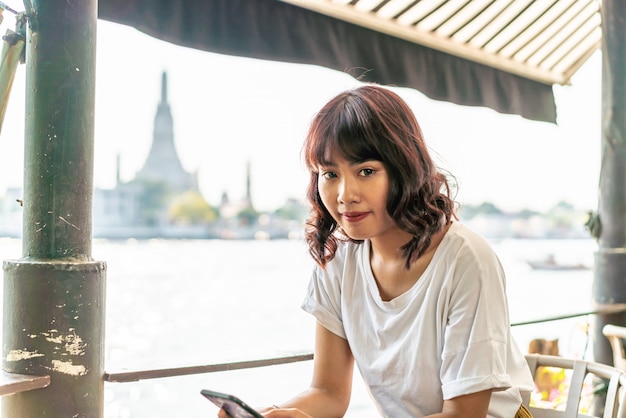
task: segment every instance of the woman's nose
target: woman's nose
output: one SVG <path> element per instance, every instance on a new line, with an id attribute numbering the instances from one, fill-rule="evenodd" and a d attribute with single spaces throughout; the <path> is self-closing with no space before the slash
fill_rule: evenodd
<path id="1" fill-rule="evenodd" d="M 339 186 L 338 195 L 338 199 L 337 199 L 339 203 L 348 204 L 353 202 L 358 201 L 358 186 L 355 181 L 348 178 L 343 178 Z"/>

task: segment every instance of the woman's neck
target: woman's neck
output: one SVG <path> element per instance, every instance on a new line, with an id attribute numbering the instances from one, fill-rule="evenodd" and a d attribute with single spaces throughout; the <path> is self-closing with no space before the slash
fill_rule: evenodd
<path id="1" fill-rule="evenodd" d="M 402 247 L 409 242 L 414 237 L 409 233 L 398 228 L 390 231 L 383 235 L 375 237 L 370 239 L 371 248 L 370 249 L 370 257 L 375 257 L 379 260 L 386 263 L 393 263 L 405 259 L 402 251 Z"/>
<path id="2" fill-rule="evenodd" d="M 412 261 L 408 269 L 406 267 L 406 258 L 400 248 L 410 240 L 410 233 L 403 236 L 396 234 L 396 238 L 387 238 L 384 242 L 381 238 L 371 240 L 370 257 L 370 266 L 378 287 L 380 295 L 383 300 L 388 301 L 404 293 L 417 282 L 428 266 L 448 229 L 449 225 L 431 237 L 430 245 L 416 260 Z"/>

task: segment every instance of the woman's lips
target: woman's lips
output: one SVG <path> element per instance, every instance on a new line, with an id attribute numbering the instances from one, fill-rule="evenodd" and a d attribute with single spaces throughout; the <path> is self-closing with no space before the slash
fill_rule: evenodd
<path id="1" fill-rule="evenodd" d="M 342 217 L 348 222 L 358 222 L 365 218 L 368 214 L 368 212 L 346 212 L 342 214 Z"/>

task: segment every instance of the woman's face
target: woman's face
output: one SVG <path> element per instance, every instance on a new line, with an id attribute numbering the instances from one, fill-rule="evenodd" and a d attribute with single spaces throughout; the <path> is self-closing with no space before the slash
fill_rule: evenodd
<path id="1" fill-rule="evenodd" d="M 391 232 L 399 230 L 395 222 L 387 212 L 386 205 L 389 188 L 389 180 L 387 172 L 382 162 L 374 160 L 359 162 L 351 162 L 347 160 L 339 153 L 331 154 L 329 165 L 318 167 L 318 190 L 323 204 L 346 234 L 351 238 L 357 240 L 370 239 L 380 237 Z"/>

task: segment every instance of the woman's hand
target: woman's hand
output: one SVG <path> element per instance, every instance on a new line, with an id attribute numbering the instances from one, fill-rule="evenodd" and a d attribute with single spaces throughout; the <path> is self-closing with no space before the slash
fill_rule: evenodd
<path id="1" fill-rule="evenodd" d="M 274 406 L 267 408 L 259 409 L 259 411 L 264 417 L 271 418 L 312 418 L 311 416 L 295 408 L 279 408 Z M 218 418 L 231 418 L 228 414 L 224 409 L 220 409 L 218 413 Z"/>
<path id="2" fill-rule="evenodd" d="M 263 417 L 272 418 L 311 418 L 315 416 L 344 416 L 349 405 L 352 386 L 354 361 L 349 345 L 345 339 L 331 332 L 318 322 L 316 326 L 314 369 L 311 386 L 291 399 L 281 403 L 281 408 L 275 405 L 269 408 L 257 409 Z M 230 418 L 226 412 L 221 410 L 218 414 L 218 418 Z"/>
<path id="3" fill-rule="evenodd" d="M 263 412 L 263 416 L 269 418 L 312 418 L 311 416 L 305 413 L 298 409 L 294 408 L 272 408 L 265 412 Z"/>

